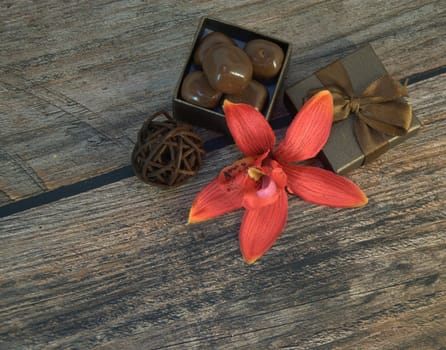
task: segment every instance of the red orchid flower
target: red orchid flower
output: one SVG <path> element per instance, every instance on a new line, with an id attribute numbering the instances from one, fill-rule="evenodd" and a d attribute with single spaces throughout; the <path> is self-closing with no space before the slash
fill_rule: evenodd
<path id="1" fill-rule="evenodd" d="M 348 208 L 363 206 L 369 201 L 364 193 L 350 180 L 320 168 L 307 166 L 299 166 L 291 164 L 314 157 L 326 143 L 330 132 L 333 116 L 333 100 L 329 91 L 325 90 L 313 96 L 302 108 L 291 123 L 284 138 L 274 151 L 276 139 L 273 131 L 269 124 L 259 112 L 249 105 L 232 103 L 226 100 L 223 107 L 229 129 L 237 146 L 246 157 L 221 170 L 219 175 L 200 192 L 194 201 L 189 214 L 189 223 L 195 223 L 213 218 L 240 208 L 245 208 L 239 235 L 240 246 L 243 257 L 249 263 L 253 263 L 271 247 L 285 227 L 288 213 L 288 199 L 285 189 L 309 202 L 327 206 Z"/>

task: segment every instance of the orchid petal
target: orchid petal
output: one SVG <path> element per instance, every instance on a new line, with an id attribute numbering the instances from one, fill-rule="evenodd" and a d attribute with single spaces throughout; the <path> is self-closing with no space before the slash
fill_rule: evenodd
<path id="1" fill-rule="evenodd" d="M 288 190 L 293 194 L 297 195 L 306 201 L 321 205 L 333 207 L 346 208 L 359 207 L 367 204 L 368 200 L 366 196 L 355 183 L 348 179 L 324 169 L 313 167 L 288 165 L 283 167 L 288 179 Z"/>
<path id="2" fill-rule="evenodd" d="M 239 235 L 240 245 L 241 251 L 245 260 L 250 264 L 255 262 L 259 258 L 272 246 L 284 228 L 286 224 L 288 212 L 288 200 L 286 192 L 283 189 L 274 203 L 256 210 L 246 210 L 242 222 Z"/>
<path id="3" fill-rule="evenodd" d="M 254 108 L 245 104 L 236 104 L 225 100 L 223 107 L 225 113 L 227 124 L 235 143 L 242 153 L 248 156 L 255 156 L 267 152 L 273 148 L 276 140 L 273 130 L 263 115 Z"/>
<path id="4" fill-rule="evenodd" d="M 218 177 L 216 178 L 205 187 L 197 196 L 194 201 L 190 210 L 188 223 L 195 223 L 211 219 L 232 211 L 236 210 L 242 207 L 243 193 L 242 188 L 235 186 L 231 188 L 222 185 Z"/>
<path id="5" fill-rule="evenodd" d="M 272 168 L 271 173 L 269 174 L 271 177 L 275 182 L 279 188 L 283 188 L 286 186 L 287 182 L 287 178 L 286 174 L 279 163 L 273 160 L 270 163 L 270 164 Z"/>
<path id="6" fill-rule="evenodd" d="M 219 178 L 222 184 L 223 183 L 229 184 L 237 180 L 239 184 L 241 184 L 238 178 L 240 176 L 247 176 L 250 167 L 256 166 L 260 166 L 262 161 L 266 157 L 267 153 L 264 154 L 257 157 L 245 157 L 222 169 L 219 175 Z"/>
<path id="7" fill-rule="evenodd" d="M 194 201 L 189 214 L 189 223 L 194 223 L 210 219 L 238 209 L 242 207 L 243 200 L 243 196 L 248 177 L 247 170 L 251 166 L 259 164 L 268 154 L 264 154 L 257 157 L 246 157 L 237 161 L 221 170 L 220 175 L 204 188 L 198 195 Z"/>
<path id="8" fill-rule="evenodd" d="M 333 119 L 333 99 L 331 93 L 327 90 L 323 90 L 318 93 L 308 100 L 297 114 L 287 130 L 285 137 L 278 146 L 277 150 L 274 153 L 276 159 L 282 163 L 302 161 L 314 157 L 320 151 L 327 141 L 329 136 Z"/>

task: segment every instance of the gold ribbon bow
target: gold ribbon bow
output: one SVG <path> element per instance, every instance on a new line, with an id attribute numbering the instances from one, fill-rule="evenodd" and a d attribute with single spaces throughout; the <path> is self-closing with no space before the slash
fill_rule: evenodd
<path id="1" fill-rule="evenodd" d="M 361 149 L 365 156 L 365 162 L 370 161 L 386 151 L 389 146 L 388 142 L 389 136 L 398 136 L 405 135 L 410 127 L 412 118 L 412 107 L 401 98 L 408 96 L 407 87 L 386 75 L 372 82 L 359 96 L 355 96 L 348 74 L 342 63 L 338 61 L 319 71 L 315 74 L 321 82 L 333 95 L 334 107 L 334 122 L 345 120 L 352 112 L 355 116 L 355 135 Z M 315 94 L 313 89 L 309 94 Z"/>

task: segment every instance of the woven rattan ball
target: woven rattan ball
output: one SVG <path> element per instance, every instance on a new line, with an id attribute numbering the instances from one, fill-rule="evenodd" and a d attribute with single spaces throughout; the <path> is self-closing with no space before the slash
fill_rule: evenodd
<path id="1" fill-rule="evenodd" d="M 202 139 L 195 133 L 190 125 L 183 124 L 179 124 L 166 112 L 157 112 L 146 120 L 139 131 L 137 141 L 132 153 L 132 166 L 137 176 L 146 183 L 160 187 L 165 187 L 178 186 L 197 173 L 200 168 L 204 154 L 203 143 Z"/>

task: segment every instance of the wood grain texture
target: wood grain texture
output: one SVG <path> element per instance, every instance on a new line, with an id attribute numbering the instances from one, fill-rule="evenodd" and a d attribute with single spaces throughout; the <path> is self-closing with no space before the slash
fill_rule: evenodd
<path id="1" fill-rule="evenodd" d="M 279 37 L 292 43 L 294 50 L 285 85 L 292 84 L 364 43 L 371 42 L 389 71 L 398 78 L 445 65 L 446 10 L 443 1 L 377 1 L 366 6 L 361 1 L 176 1 L 104 0 L 65 2 L 46 0 L 36 2 L 7 0 L 0 3 L 0 205 L 102 174 L 128 164 L 131 150 L 138 130 L 147 115 L 159 110 L 170 110 L 173 90 L 188 53 L 200 17 L 206 15 L 242 25 L 250 29 Z"/>
<path id="2" fill-rule="evenodd" d="M 424 125 L 419 134 L 389 151 L 376 161 L 351 173 L 350 177 L 368 194 L 369 204 L 363 209 L 342 210 L 319 207 L 290 197 L 288 226 L 271 250 L 253 266 L 246 265 L 240 257 L 237 235 L 242 213 L 238 211 L 205 223 L 189 226 L 185 224 L 190 204 L 200 188 L 217 175 L 221 167 L 241 156 L 234 146 L 228 146 L 208 154 L 199 176 L 179 188 L 165 191 L 150 187 L 131 178 L 86 193 L 1 219 L 0 224 L 0 348 L 149 349 L 196 349 L 207 348 L 230 349 L 443 349 L 446 342 L 446 217 L 444 209 L 446 204 L 446 126 L 445 101 L 442 90 L 446 83 L 446 74 L 410 86 L 411 103 Z"/>

